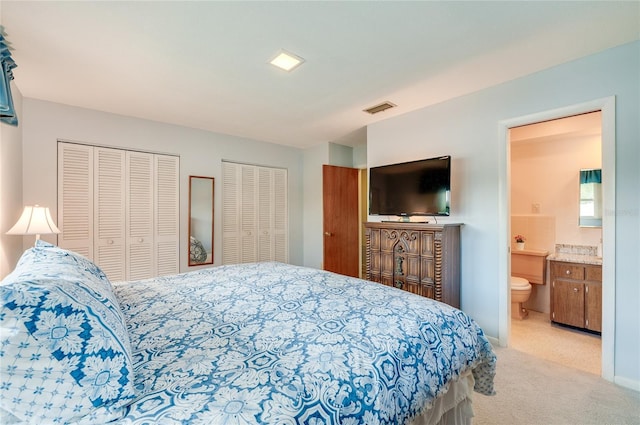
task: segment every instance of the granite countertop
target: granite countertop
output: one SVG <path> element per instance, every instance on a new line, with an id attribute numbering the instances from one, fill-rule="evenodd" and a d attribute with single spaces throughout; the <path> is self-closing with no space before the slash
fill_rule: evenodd
<path id="1" fill-rule="evenodd" d="M 547 256 L 547 260 L 554 261 L 570 262 L 575 263 L 595 265 L 602 265 L 602 257 L 599 257 L 590 255 L 586 255 L 567 253 L 554 253 Z"/>

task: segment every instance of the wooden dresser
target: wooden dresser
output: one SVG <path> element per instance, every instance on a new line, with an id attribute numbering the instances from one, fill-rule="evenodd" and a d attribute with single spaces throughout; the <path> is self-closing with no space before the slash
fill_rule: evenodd
<path id="1" fill-rule="evenodd" d="M 457 308 L 460 308 L 460 230 L 461 224 L 432 224 L 389 222 L 369 222 L 365 224 L 366 234 L 366 279 L 399 288 L 422 296 L 441 301 Z"/>
<path id="2" fill-rule="evenodd" d="M 550 265 L 550 295 L 551 321 L 597 332 L 601 332 L 602 290 L 602 269 L 600 265 L 595 265 L 551 260 Z"/>

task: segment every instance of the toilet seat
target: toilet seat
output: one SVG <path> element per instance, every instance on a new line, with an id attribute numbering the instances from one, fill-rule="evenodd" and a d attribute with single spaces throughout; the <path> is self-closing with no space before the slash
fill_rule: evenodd
<path id="1" fill-rule="evenodd" d="M 510 283 L 511 289 L 516 290 L 526 290 L 531 288 L 531 286 L 528 280 L 520 277 L 511 276 L 511 281 Z"/>

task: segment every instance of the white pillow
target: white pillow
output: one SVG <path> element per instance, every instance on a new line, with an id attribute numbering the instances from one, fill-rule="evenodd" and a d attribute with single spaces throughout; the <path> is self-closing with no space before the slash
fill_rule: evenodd
<path id="1" fill-rule="evenodd" d="M 24 253 L 15 270 L 0 283 L 2 312 L 0 316 L 1 365 L 0 402 L 6 420 L 51 423 L 85 422 L 90 423 L 106 422 L 122 416 L 124 407 L 135 397 L 133 382 L 133 364 L 129 339 L 124 318 L 108 280 L 102 271 L 89 260 L 75 253 L 61 249 L 39 240 L 37 245 Z"/>

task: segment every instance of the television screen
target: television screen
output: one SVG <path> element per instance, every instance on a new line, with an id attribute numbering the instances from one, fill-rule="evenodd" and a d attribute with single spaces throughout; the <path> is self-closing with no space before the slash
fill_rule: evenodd
<path id="1" fill-rule="evenodd" d="M 391 215 L 402 216 L 427 215 L 448 216 L 450 212 L 450 156 L 433 158 L 370 168 L 369 185 L 369 215 Z"/>

